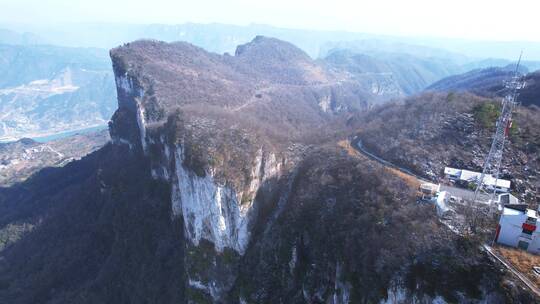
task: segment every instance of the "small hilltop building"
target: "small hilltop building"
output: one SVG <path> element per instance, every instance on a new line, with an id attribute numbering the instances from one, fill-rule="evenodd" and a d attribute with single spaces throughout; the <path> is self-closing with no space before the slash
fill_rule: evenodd
<path id="1" fill-rule="evenodd" d="M 535 254 L 540 254 L 540 231 L 537 227 L 538 217 L 539 215 L 537 210 L 529 209 L 526 204 L 520 204 L 517 199 L 510 194 L 501 194 L 499 197 L 499 202 L 504 205 L 496 232 L 495 242 L 505 245 L 522 249 Z"/>
<path id="2" fill-rule="evenodd" d="M 426 183 L 422 183 L 419 188 L 419 190 L 421 194 L 421 198 L 425 200 L 430 200 L 435 197 L 437 196 L 437 194 L 440 190 L 440 184 Z"/>

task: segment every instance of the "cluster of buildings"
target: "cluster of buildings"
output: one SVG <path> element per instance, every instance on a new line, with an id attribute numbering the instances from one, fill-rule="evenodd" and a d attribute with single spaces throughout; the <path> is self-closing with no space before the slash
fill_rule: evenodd
<path id="1" fill-rule="evenodd" d="M 540 254 L 540 228 L 538 228 L 538 219 L 540 215 L 540 210 L 529 209 L 527 204 L 520 202 L 516 197 L 509 193 L 511 181 L 503 179 L 497 179 L 489 174 L 484 177 L 484 183 L 489 189 L 498 193 L 497 200 L 493 203 L 500 207 L 501 212 L 499 222 L 496 231 L 495 242 L 504 245 L 521 249 L 534 254 Z M 437 208 L 437 213 L 441 216 L 449 210 L 447 203 L 450 195 L 440 189 L 440 185 L 428 183 L 424 183 L 419 188 L 422 198 L 434 202 Z M 455 183 L 470 184 L 478 184 L 481 177 L 481 173 L 467 170 L 445 167 L 444 173 L 447 178 Z"/>
<path id="2" fill-rule="evenodd" d="M 476 172 L 463 169 L 458 169 L 449 167 L 445 167 L 444 171 L 445 177 L 455 182 L 459 181 L 465 183 L 472 183 L 477 184 L 480 182 L 481 174 L 480 172 Z M 490 175 L 484 175 L 484 183 L 489 190 L 494 190 L 499 193 L 504 192 L 508 192 L 510 189 L 511 181 L 503 179 L 498 179 Z"/>

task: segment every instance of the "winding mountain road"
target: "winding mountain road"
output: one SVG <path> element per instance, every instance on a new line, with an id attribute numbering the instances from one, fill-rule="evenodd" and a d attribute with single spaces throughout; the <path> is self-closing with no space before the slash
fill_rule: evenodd
<path id="1" fill-rule="evenodd" d="M 417 179 L 421 183 L 434 183 L 414 173 L 408 169 L 398 166 L 377 156 L 370 152 L 365 149 L 362 144 L 361 140 L 355 141 L 353 140 L 350 145 L 359 152 L 364 155 L 371 159 L 376 161 L 383 165 L 397 170 L 401 172 Z M 458 197 L 470 201 L 474 200 L 474 191 L 467 189 L 450 186 L 441 184 L 441 190 L 448 192 L 452 196 Z M 484 196 L 480 197 L 479 201 L 488 201 L 489 197 L 483 194 L 479 194 Z"/>
<path id="2" fill-rule="evenodd" d="M 351 143 L 351 146 L 359 152 L 371 159 L 374 160 L 387 167 L 391 167 L 392 168 L 400 171 L 405 174 L 409 175 L 416 178 L 417 179 L 421 182 L 425 183 L 430 182 L 422 177 L 405 168 L 398 166 L 379 157 L 367 151 L 363 146 L 361 140 L 358 140 L 355 146 L 354 141 L 354 139 Z"/>

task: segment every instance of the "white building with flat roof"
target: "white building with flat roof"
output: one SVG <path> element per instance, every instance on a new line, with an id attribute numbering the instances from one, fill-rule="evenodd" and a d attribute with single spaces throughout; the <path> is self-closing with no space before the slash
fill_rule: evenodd
<path id="1" fill-rule="evenodd" d="M 523 204 L 506 204 L 503 208 L 496 233 L 495 242 L 505 245 L 522 249 L 535 254 L 540 254 L 540 232 L 537 228 L 538 212 L 527 208 L 527 205 Z"/>
<path id="2" fill-rule="evenodd" d="M 444 172 L 445 176 L 450 177 L 448 178 L 458 179 L 460 178 L 461 172 L 463 170 L 449 167 L 445 167 Z"/>
<path id="3" fill-rule="evenodd" d="M 463 169 L 458 169 L 449 167 L 445 167 L 444 172 L 446 177 L 452 180 L 456 181 L 458 180 L 470 183 L 478 183 L 481 177 L 481 173 Z M 484 183 L 488 189 L 495 190 L 498 192 L 508 192 L 510 189 L 511 181 L 502 179 L 497 179 L 490 175 L 484 175 Z"/>
<path id="4" fill-rule="evenodd" d="M 509 204 L 519 204 L 519 200 L 516 197 L 509 193 L 502 193 L 504 194 L 499 194 L 496 203 L 497 203 L 502 206 Z"/>

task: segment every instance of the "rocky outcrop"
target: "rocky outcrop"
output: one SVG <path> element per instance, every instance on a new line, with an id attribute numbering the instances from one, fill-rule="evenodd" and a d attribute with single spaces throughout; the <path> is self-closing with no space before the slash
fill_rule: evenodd
<path id="1" fill-rule="evenodd" d="M 115 119 L 111 125 L 111 133 L 116 144 L 127 144 L 134 153 L 138 150 L 152 159 L 151 173 L 154 178 L 163 180 L 171 184 L 172 215 L 183 217 L 186 237 L 196 247 L 202 238 L 214 244 L 217 252 L 221 252 L 226 248 L 230 248 L 242 255 L 249 241 L 249 233 L 248 228 L 256 194 L 260 187 L 269 179 L 280 177 L 283 160 L 278 161 L 274 153 L 265 151 L 261 147 L 252 158 L 244 160 L 250 170 L 248 178 L 235 185 L 230 180 L 214 178 L 216 173 L 224 169 L 204 163 L 192 164 L 186 158 L 186 146 L 191 152 L 193 145 L 205 143 L 185 142 L 181 139 L 167 134 L 167 128 L 173 128 L 165 124 L 147 132 L 146 111 L 143 104 L 147 93 L 140 82 L 124 73 L 117 76 L 119 103 L 119 113 L 124 112 L 131 117 L 131 122 L 125 121 L 121 118 Z M 180 128 L 187 127 L 181 124 Z"/>
<path id="2" fill-rule="evenodd" d="M 188 45 L 180 44 L 172 45 L 155 42 L 137 42 L 112 51 L 119 104 L 110 126 L 113 143 L 120 145 L 127 145 L 132 153 L 139 153 L 150 159 L 152 177 L 170 184 L 172 217 L 180 217 L 184 225 L 184 234 L 187 240 L 186 251 L 201 253 L 186 255 L 185 262 L 187 266 L 188 288 L 216 301 L 222 298 L 234 283 L 238 259 L 243 255 L 251 239 L 252 230 L 256 223 L 264 198 L 290 166 L 287 155 L 287 150 L 283 151 L 270 135 L 245 131 L 252 118 L 263 115 L 258 109 L 266 106 L 264 99 L 269 98 L 272 103 L 281 95 L 270 94 L 266 98 L 248 97 L 245 87 L 254 93 L 264 82 L 267 87 L 266 92 L 282 91 L 283 82 L 267 78 L 257 70 L 246 69 L 252 57 L 263 56 L 256 49 L 272 52 L 273 48 L 265 48 L 266 43 L 280 44 L 259 36 L 253 43 L 239 48 L 237 61 L 227 57 L 219 58 Z M 244 88 L 235 93 L 226 88 L 226 93 L 210 87 L 194 92 L 175 91 L 175 95 L 169 96 L 167 91 L 172 91 L 177 84 L 181 90 L 186 79 L 168 80 L 166 72 L 148 74 L 143 70 L 150 69 L 162 54 L 149 52 L 143 55 L 158 56 L 150 62 L 136 60 L 140 52 L 145 52 L 147 48 L 165 49 L 184 57 L 186 52 L 197 52 L 196 56 L 222 67 L 215 69 L 203 71 L 182 60 L 175 61 L 175 57 L 167 57 L 176 68 L 188 69 L 198 76 L 190 80 L 198 83 L 201 79 L 216 79 L 206 85 L 226 81 L 246 82 L 230 85 Z M 327 119 L 316 103 L 308 100 L 297 102 L 311 108 L 313 119 L 321 121 Z M 290 82 L 301 90 L 317 90 L 308 74 L 298 73 L 303 80 L 299 83 Z M 215 112 L 203 113 L 191 106 L 192 100 L 204 99 Z M 297 69 L 301 69 L 309 59 L 299 50 L 285 43 L 285 47 L 301 54 Z M 230 108 L 217 103 L 228 94 L 236 94 Z M 245 117 L 232 123 L 223 119 L 237 111 L 241 111 Z M 198 268 L 202 255 L 214 262 Z M 263 66 L 261 72 L 277 70 L 280 66 Z M 257 82 L 250 84 L 246 77 L 252 75 Z M 322 74 L 323 69 L 311 61 L 308 66 L 317 67 Z M 133 52 L 135 58 L 121 53 Z M 194 94 L 188 100 L 186 94 Z M 314 73 L 309 67 L 306 72 Z M 279 57 L 274 64 L 280 64 Z M 322 82 L 316 78 L 317 85 Z"/>
<path id="3" fill-rule="evenodd" d="M 154 177 L 171 182 L 172 188 L 173 215 L 183 217 L 187 236 L 196 246 L 202 238 L 214 243 L 217 251 L 230 247 L 242 255 L 248 243 L 250 219 L 258 189 L 270 179 L 280 178 L 286 159 L 275 144 L 275 136 L 257 132 L 244 137 L 249 146 L 244 150 L 234 151 L 246 156 L 238 160 L 246 178 L 241 178 L 208 160 L 231 158 L 219 138 L 204 138 L 214 127 L 235 128 L 245 132 L 253 120 L 266 120 L 277 113 L 265 109 L 273 103 L 288 103 L 285 116 L 297 115 L 296 107 L 309 108 L 306 119 L 296 120 L 297 126 L 327 121 L 335 111 L 363 106 L 357 101 L 353 102 L 354 91 L 334 83 L 337 75 L 314 62 L 305 53 L 293 46 L 275 39 L 257 37 L 250 43 L 239 47 L 235 57 L 213 55 L 186 43 L 168 44 L 151 41 L 134 42 L 111 52 L 116 79 L 119 108 L 111 124 L 111 135 L 114 143 L 129 145 L 135 152 L 138 148 L 152 159 L 152 173 Z M 333 93 L 321 99 L 289 95 L 284 85 L 303 92 L 318 95 L 321 86 Z M 234 123 L 222 121 L 235 112 L 241 112 L 243 117 Z M 198 107 L 207 105 L 215 113 L 203 114 Z M 171 78 L 172 71 L 179 71 L 184 77 Z M 283 67 L 291 70 L 282 78 Z M 191 85 L 201 89 L 187 90 Z M 264 87 L 264 93 L 257 93 L 260 87 Z M 242 145 L 239 141 L 227 145 Z M 263 141 L 253 137 L 262 135 Z M 295 105 L 289 104 L 294 97 Z M 229 102 L 224 104 L 230 94 Z M 277 124 L 274 128 L 284 127 Z M 203 68 L 212 65 L 212 69 Z M 285 118 L 281 114 L 278 120 Z"/>
<path id="4" fill-rule="evenodd" d="M 177 216 L 183 216 L 186 235 L 194 245 L 198 245 L 201 239 L 205 239 L 213 243 L 217 252 L 222 252 L 224 248 L 230 248 L 242 255 L 248 245 L 250 233 L 250 222 L 253 216 L 253 210 L 256 193 L 263 184 L 270 179 L 278 177 L 281 170 L 281 164 L 277 162 L 274 154 L 265 155 L 263 159 L 262 149 L 257 153 L 252 170 L 249 183 L 242 188 L 247 190 L 238 192 L 231 184 L 221 184 L 214 179 L 212 172 L 205 172 L 205 176 L 201 177 L 183 165 L 184 157 L 183 147 L 179 146 L 175 153 L 175 174 L 173 178 L 172 203 L 173 214 Z"/>

